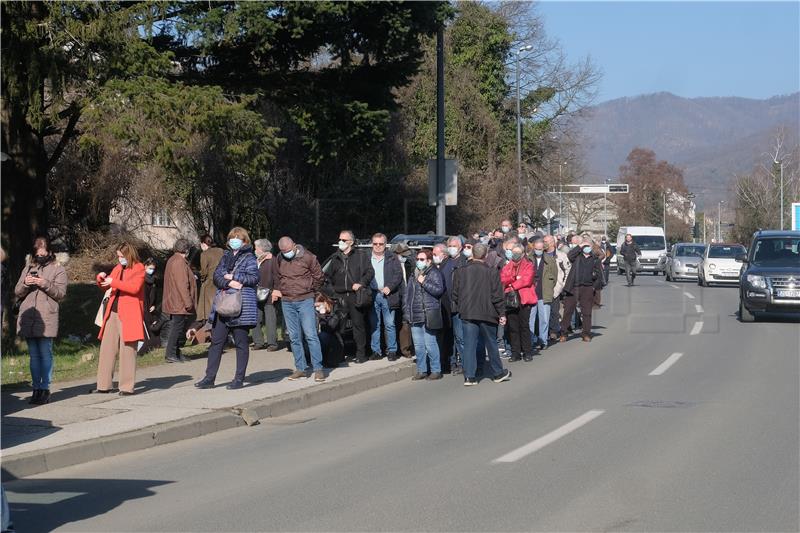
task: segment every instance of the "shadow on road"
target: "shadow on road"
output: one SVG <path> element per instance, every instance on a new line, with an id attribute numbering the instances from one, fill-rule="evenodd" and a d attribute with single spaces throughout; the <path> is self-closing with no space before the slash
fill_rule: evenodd
<path id="1" fill-rule="evenodd" d="M 148 497 L 155 495 L 153 488 L 171 483 L 173 481 L 153 480 L 85 479 L 23 479 L 9 482 L 4 484 L 10 507 L 10 515 L 18 532 L 51 531 L 66 524 L 73 523 L 101 515 L 130 500 Z M 123 530 L 125 525 L 118 524 Z"/>

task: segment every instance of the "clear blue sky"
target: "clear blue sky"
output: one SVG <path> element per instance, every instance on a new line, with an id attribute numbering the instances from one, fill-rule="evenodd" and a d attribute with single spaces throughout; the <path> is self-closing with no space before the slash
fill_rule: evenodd
<path id="1" fill-rule="evenodd" d="M 548 36 L 559 39 L 571 61 L 589 55 L 605 74 L 599 88 L 598 103 L 619 97 L 666 91 L 685 97 L 712 96 L 736 96 L 760 99 L 800 91 L 800 1 L 774 2 L 659 2 L 651 1 L 629 2 L 573 2 L 552 0 L 539 3 L 538 10 L 545 18 L 545 28 Z"/>

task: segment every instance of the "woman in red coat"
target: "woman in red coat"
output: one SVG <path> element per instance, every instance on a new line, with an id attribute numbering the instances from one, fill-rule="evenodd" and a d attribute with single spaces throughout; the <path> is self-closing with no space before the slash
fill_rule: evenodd
<path id="1" fill-rule="evenodd" d="M 505 252 L 508 261 L 501 271 L 501 280 L 505 294 L 516 290 L 519 295 L 519 307 L 516 309 L 506 308 L 508 334 L 512 349 L 512 356 L 510 361 L 518 361 L 524 357 L 524 361 L 531 361 L 534 354 L 529 323 L 532 306 L 536 306 L 537 300 L 534 284 L 534 267 L 532 262 L 525 257 L 523 245 L 517 243 L 507 243 Z"/>
<path id="2" fill-rule="evenodd" d="M 97 387 L 91 392 L 104 393 L 112 392 L 113 373 L 117 355 L 119 353 L 119 394 L 123 396 L 134 394 L 137 344 L 145 339 L 144 312 L 144 293 L 145 269 L 139 258 L 135 248 L 127 243 L 118 246 L 116 254 L 119 263 L 108 276 L 103 271 L 97 275 L 97 284 L 102 290 L 112 289 L 103 313 L 103 321 L 99 336 L 101 342 L 97 376 Z"/>

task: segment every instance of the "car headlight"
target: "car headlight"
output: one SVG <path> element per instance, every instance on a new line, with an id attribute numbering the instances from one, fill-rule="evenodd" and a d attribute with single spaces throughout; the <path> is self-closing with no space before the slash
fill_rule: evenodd
<path id="1" fill-rule="evenodd" d="M 764 276 L 757 275 L 747 274 L 747 282 L 755 288 L 766 289 L 766 284 Z"/>
<path id="2" fill-rule="evenodd" d="M 675 260 L 674 263 L 674 267 L 679 268 L 681 268 L 681 262 L 679 260 Z"/>
<path id="3" fill-rule="evenodd" d="M 709 269 L 711 270 L 715 270 L 716 269 L 716 265 L 714 263 L 710 263 L 709 265 Z"/>

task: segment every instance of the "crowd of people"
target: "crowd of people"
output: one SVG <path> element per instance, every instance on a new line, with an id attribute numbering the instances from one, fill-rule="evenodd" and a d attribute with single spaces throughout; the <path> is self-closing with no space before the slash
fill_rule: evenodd
<path id="1" fill-rule="evenodd" d="M 252 240 L 244 227 L 230 229 L 223 249 L 207 234 L 200 238 L 199 271 L 189 264 L 193 242 L 178 238 L 161 276 L 163 292 L 159 305 L 156 301 L 156 260 L 141 260 L 134 246 L 124 243 L 116 247 L 117 263 L 110 272 L 97 273 L 96 283 L 105 293 L 96 319 L 101 340 L 95 393 L 111 393 L 114 367 L 119 358 L 119 395 L 134 394 L 137 354 L 163 345 L 167 363 L 187 362 L 180 349 L 188 342 L 210 342 L 205 376 L 194 385 L 199 389 L 214 388 L 225 345 L 235 346 L 236 371 L 227 389 L 243 388 L 251 348 L 278 351 L 278 322 L 281 315 L 296 369 L 287 379 L 326 381 L 326 370 L 347 363 L 361 364 L 369 360 L 416 358 L 415 380 L 439 380 L 446 374 L 463 375 L 465 387 L 475 385 L 482 376 L 499 383 L 512 378 L 502 360 L 531 362 L 536 354 L 580 331 L 582 341 L 591 342 L 592 310 L 601 305 L 601 289 L 607 283 L 611 249 L 605 237 L 595 240 L 589 235 L 548 236 L 504 219 L 495 231 L 478 231 L 469 238 L 454 236 L 432 247 L 410 247 L 404 242 L 391 247 L 385 234 L 374 233 L 367 251 L 358 246 L 353 231 L 341 230 L 336 250 L 323 267 L 313 253 L 287 235 L 279 239 L 276 253 L 269 239 Z M 34 404 L 48 403 L 53 362 L 52 342 L 58 333 L 58 304 L 66 292 L 66 272 L 55 260 L 46 238 L 38 238 L 30 260 L 15 289 L 21 306 L 17 332 L 27 340 L 30 353 Z"/>

